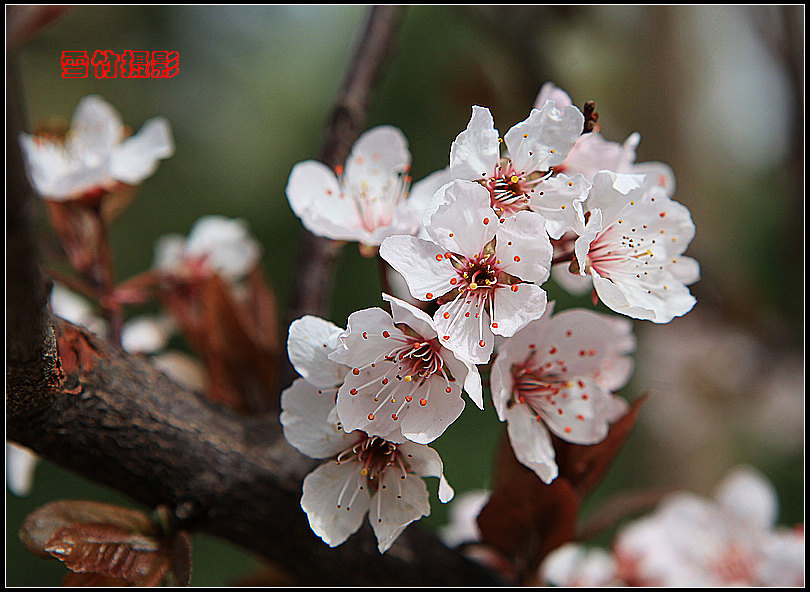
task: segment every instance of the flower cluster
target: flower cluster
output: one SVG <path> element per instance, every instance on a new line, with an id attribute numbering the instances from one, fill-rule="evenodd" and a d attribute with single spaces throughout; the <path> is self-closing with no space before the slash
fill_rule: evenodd
<path id="1" fill-rule="evenodd" d="M 677 587 L 766 586 L 804 586 L 804 528 L 792 529 L 775 526 L 778 510 L 778 500 L 772 484 L 752 467 L 740 466 L 731 471 L 718 486 L 712 500 L 686 491 L 679 491 L 664 499 L 654 513 L 630 522 L 619 530 L 610 551 L 596 547 L 588 549 L 576 543 L 565 544 L 549 555 L 541 566 L 539 576 L 541 583 L 559 586 L 591 586 L 595 585 Z"/>
<path id="2" fill-rule="evenodd" d="M 500 136 L 489 109 L 475 105 L 467 127 L 451 142 L 448 165 L 410 188 L 410 155 L 403 133 L 390 126 L 375 127 L 358 138 L 344 166 L 335 171 L 311 160 L 294 165 L 286 188 L 290 205 L 307 229 L 328 239 L 359 242 L 362 253 L 378 256 L 401 276 L 408 293 L 381 296 L 391 311 L 374 308 L 353 312 L 344 331 L 324 320 L 306 317 L 291 325 L 288 345 L 291 360 L 303 377 L 284 393 L 282 420 L 289 442 L 307 455 L 334 460 L 306 478 L 302 503 L 314 531 L 332 546 L 356 530 L 370 502 L 381 552 L 388 548 L 402 527 L 429 511 L 414 475 L 440 475 L 442 471 L 419 472 L 423 464 L 400 452 L 435 441 L 459 417 L 465 405 L 462 390 L 482 410 L 484 405 L 481 372 L 489 373 L 492 402 L 507 430 L 516 458 L 549 484 L 558 476 L 552 436 L 573 444 L 595 444 L 605 439 L 610 425 L 628 412 L 627 402 L 614 394 L 631 378 L 635 341 L 630 320 L 582 308 L 555 312 L 543 285 L 553 277 L 574 291 L 586 284 L 608 309 L 630 317 L 664 323 L 689 311 L 696 302 L 686 286 L 698 280 L 698 263 L 683 254 L 695 232 L 688 209 L 671 199 L 675 176 L 661 163 L 635 163 L 636 133 L 621 146 L 601 138 L 598 127 L 558 87 L 544 85 L 529 116 Z M 397 489 L 402 499 L 383 494 L 392 474 L 413 485 Z"/>

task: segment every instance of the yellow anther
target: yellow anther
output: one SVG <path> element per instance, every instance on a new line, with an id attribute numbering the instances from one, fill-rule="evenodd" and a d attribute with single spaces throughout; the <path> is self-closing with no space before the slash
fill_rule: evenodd
<path id="1" fill-rule="evenodd" d="M 402 379 L 406 382 L 408 382 L 412 381 L 412 376 L 410 375 L 407 375 Z"/>
<path id="2" fill-rule="evenodd" d="M 514 175 L 510 178 L 510 182 L 512 183 L 516 183 L 519 181 L 519 177 L 515 175 Z"/>
<path id="3" fill-rule="evenodd" d="M 469 285 L 469 290 L 474 290 L 478 288 L 478 286 L 475 282 L 471 282 Z"/>
<path id="4" fill-rule="evenodd" d="M 365 477 L 366 476 L 368 475 L 368 469 L 366 468 L 362 468 L 360 471 L 361 476 Z"/>

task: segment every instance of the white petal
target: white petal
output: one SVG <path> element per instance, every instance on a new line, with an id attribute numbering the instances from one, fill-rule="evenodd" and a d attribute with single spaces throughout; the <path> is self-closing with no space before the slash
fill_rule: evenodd
<path id="1" fill-rule="evenodd" d="M 449 425 L 455 421 L 461 414 L 465 406 L 464 401 L 461 396 L 462 386 L 460 382 L 448 385 L 439 376 L 435 376 L 415 393 L 413 402 L 408 405 L 406 414 L 403 410 L 401 428 L 403 436 L 414 442 L 421 444 L 427 444 L 433 441 L 443 434 Z M 420 398 L 424 398 L 428 402 L 423 406 L 419 402 Z M 445 388 L 450 388 L 451 392 L 447 393 Z"/>
<path id="2" fill-rule="evenodd" d="M 457 180 L 440 187 L 426 211 L 424 221 L 425 230 L 433 241 L 451 253 L 460 254 L 471 257 L 477 253 L 481 253 L 483 248 L 495 236 L 498 221 L 490 205 L 490 195 L 488 190 L 477 182 Z"/>
<path id="3" fill-rule="evenodd" d="M 387 238 L 380 245 L 380 256 L 405 278 L 412 296 L 418 300 L 429 301 L 448 292 L 453 287 L 449 280 L 459 277 L 451 263 L 444 256 L 445 250 L 433 242 L 411 236 L 400 235 Z"/>
<path id="4" fill-rule="evenodd" d="M 494 337 L 491 327 L 491 323 L 488 311 L 484 310 L 471 301 L 467 301 L 466 297 L 460 296 L 459 301 L 443 304 L 436 312 L 434 319 L 441 344 L 451 350 L 459 360 L 474 364 L 484 364 L 488 362 L 494 347 Z M 447 312 L 449 317 L 444 318 Z"/>
<path id="5" fill-rule="evenodd" d="M 7 441 L 6 446 L 6 480 L 8 489 L 15 495 L 20 497 L 27 496 L 31 491 L 33 484 L 36 465 L 38 464 L 39 457 L 31 450 L 27 448 Z"/>
<path id="6" fill-rule="evenodd" d="M 338 337 L 343 330 L 334 324 L 318 317 L 307 315 L 292 322 L 289 328 L 287 344 L 288 356 L 293 366 L 298 373 L 314 386 L 321 388 L 335 387 L 340 384 L 349 368 L 332 360 L 327 357 L 339 346 Z"/>
<path id="7" fill-rule="evenodd" d="M 518 174 L 528 174 L 534 171 L 545 171 L 557 164 L 561 164 L 583 131 L 584 117 L 578 108 L 568 105 L 560 109 L 552 101 L 548 101 L 539 109 L 533 109 L 527 119 L 515 125 L 505 134 L 504 139 L 510 157 Z"/>
<path id="8" fill-rule="evenodd" d="M 568 385 L 563 385 L 559 394 L 546 404 L 542 405 L 544 421 L 551 431 L 564 440 L 578 444 L 594 444 L 603 440 L 607 436 L 609 426 L 607 417 L 601 414 L 601 410 L 607 408 L 603 400 L 610 395 L 591 378 L 574 378 Z"/>
<path id="9" fill-rule="evenodd" d="M 333 171 L 320 162 L 311 160 L 298 163 L 292 169 L 286 188 L 286 194 L 292 210 L 301 220 L 304 226 L 313 234 L 336 240 L 357 241 L 362 239 L 366 234 L 361 224 L 357 207 L 351 196 L 345 193 Z"/>
<path id="10" fill-rule="evenodd" d="M 535 416 L 528 411 L 524 405 L 516 405 L 506 410 L 507 432 L 517 460 L 535 472 L 544 483 L 550 483 L 558 476 L 558 467 L 555 461 L 555 452 L 548 432 L 542 422 L 537 421 Z"/>
<path id="11" fill-rule="evenodd" d="M 83 98 L 77 106 L 71 119 L 69 144 L 71 150 L 81 154 L 83 159 L 88 166 L 92 166 L 108 159 L 114 146 L 120 143 L 123 138 L 123 125 L 120 117 L 115 109 L 98 95 L 90 95 Z"/>
<path id="12" fill-rule="evenodd" d="M 156 117 L 147 121 L 136 135 L 126 139 L 112 150 L 110 169 L 112 175 L 118 180 L 131 185 L 136 185 L 152 174 L 157 167 L 158 160 L 168 158 L 174 154 L 174 143 L 169 122 L 165 117 Z"/>
<path id="13" fill-rule="evenodd" d="M 549 278 L 553 249 L 545 229 L 545 219 L 538 213 L 526 211 L 519 211 L 516 215 L 506 218 L 504 222 L 499 224 L 497 233 L 496 254 L 500 260 L 500 268 L 510 274 L 527 281 L 540 285 Z"/>
<path id="14" fill-rule="evenodd" d="M 434 339 L 437 334 L 432 318 L 424 311 L 404 301 L 387 294 L 383 293 L 381 298 L 390 304 L 392 313 L 392 318 L 396 324 L 404 324 L 408 326 L 424 339 L 427 340 Z"/>
<path id="15" fill-rule="evenodd" d="M 329 355 L 330 359 L 352 368 L 368 366 L 390 352 L 399 345 L 404 338 L 403 333 L 395 327 L 391 316 L 382 309 L 374 307 L 353 312 L 349 317 L 347 323 L 347 329 L 339 334 L 339 340 L 342 346 L 337 348 Z"/>
<path id="16" fill-rule="evenodd" d="M 540 318 L 545 313 L 547 302 L 547 293 L 536 284 L 522 283 L 505 288 L 500 288 L 495 295 L 493 315 L 493 332 L 505 337 L 510 337 L 533 320 Z"/>
<path id="17" fill-rule="evenodd" d="M 458 135 L 451 145 L 450 158 L 450 173 L 452 178 L 474 180 L 483 179 L 493 174 L 500 158 L 500 145 L 498 139 L 498 132 L 494 127 L 494 123 L 490 110 L 484 107 L 473 106 L 471 118 L 465 130 Z"/>
<path id="18" fill-rule="evenodd" d="M 446 503 L 452 499 L 454 495 L 454 491 L 444 477 L 443 470 L 443 464 L 439 455 L 435 450 L 429 447 L 409 442 L 405 442 L 397 448 L 406 456 L 409 469 L 413 472 L 422 477 L 436 477 L 440 479 L 440 484 L 438 493 L 441 502 Z"/>
<path id="19" fill-rule="evenodd" d="M 312 458 L 326 458 L 336 454 L 348 446 L 356 436 L 352 436 L 329 420 L 335 404 L 334 390 L 322 391 L 302 379 L 296 379 L 293 384 L 282 392 L 280 420 L 285 438 L 291 445 Z"/>
<path id="20" fill-rule="evenodd" d="M 544 106 L 547 100 L 554 101 L 558 108 L 573 104 L 569 95 L 564 91 L 549 81 L 542 86 L 534 103 L 534 108 L 540 109 Z"/>
<path id="21" fill-rule="evenodd" d="M 596 131 L 580 135 L 566 158 L 563 165 L 565 171 L 570 174 L 583 174 L 587 179 L 592 180 L 598 171 L 607 169 L 619 172 L 630 172 L 625 170 L 619 171 L 618 165 L 624 154 L 622 145 L 605 139 L 600 133 Z"/>
<path id="22" fill-rule="evenodd" d="M 316 469 L 304 479 L 301 506 L 306 513 L 312 530 L 331 547 L 340 545 L 359 529 L 369 508 L 369 495 L 366 486 L 362 491 L 357 490 L 359 483 L 364 483 L 366 479 L 360 478 L 356 463 L 338 463 L 329 461 Z M 349 502 L 355 492 L 354 501 Z"/>
<path id="23" fill-rule="evenodd" d="M 551 238 L 558 239 L 568 230 L 575 232 L 581 229 L 585 223 L 582 203 L 586 198 L 590 189 L 590 184 L 584 176 L 579 174 L 570 177 L 563 174 L 559 174 L 544 181 L 531 191 L 531 210 L 543 215 L 546 220 L 546 229 Z"/>
<path id="24" fill-rule="evenodd" d="M 380 553 L 386 552 L 402 532 L 412 522 L 430 514 L 430 508 L 427 489 L 421 478 L 408 474 L 404 479 L 400 479 L 398 474 L 388 469 L 384 474 L 383 483 L 372 500 L 369 507 L 369 519 L 378 541 L 378 549 Z"/>
<path id="25" fill-rule="evenodd" d="M 377 190 L 389 180 L 392 176 L 405 171 L 409 168 L 411 158 L 406 138 L 398 128 L 388 125 L 374 127 L 360 135 L 353 145 L 345 166 L 344 181 L 347 186 L 364 181 L 370 184 L 370 189 L 372 193 Z"/>
<path id="26" fill-rule="evenodd" d="M 771 528 L 776 522 L 778 514 L 778 500 L 775 488 L 759 471 L 749 466 L 739 466 L 729 472 L 718 486 L 715 497 L 724 509 L 736 518 L 757 530 L 766 530 Z"/>

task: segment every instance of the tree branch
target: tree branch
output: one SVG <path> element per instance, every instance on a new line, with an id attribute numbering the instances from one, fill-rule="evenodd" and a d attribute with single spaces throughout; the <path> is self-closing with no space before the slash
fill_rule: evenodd
<path id="1" fill-rule="evenodd" d="M 370 7 L 363 30 L 334 105 L 319 157 L 322 162 L 331 168 L 343 164 L 367 120 L 367 110 L 377 81 L 387 60 L 393 49 L 395 36 L 404 12 L 403 6 L 384 5 Z M 327 317 L 336 264 L 344 243 L 316 236 L 302 229 L 296 266 L 296 274 L 291 290 L 290 302 L 287 313 L 287 324 L 307 314 Z M 286 387 L 296 375 L 288 363 L 282 375 L 282 387 Z"/>
<path id="2" fill-rule="evenodd" d="M 12 69 L 7 68 L 7 156 L 8 160 L 7 291 L 7 438 L 24 445 L 53 462 L 124 493 L 148 506 L 168 505 L 180 529 L 214 534 L 259 554 L 299 585 L 409 586 L 484 586 L 500 584 L 497 576 L 446 547 L 415 524 L 408 528 L 385 555 L 378 554 L 376 539 L 368 523 L 345 543 L 333 550 L 313 534 L 300 507 L 301 481 L 315 463 L 285 443 L 276 413 L 250 417 L 239 416 L 172 382 L 142 357 L 131 355 L 98 337 L 46 312 L 47 286 L 39 270 L 30 215 L 33 194 L 25 178 L 18 140 L 22 112 Z M 332 120 L 322 156 L 327 163 L 341 162 L 364 118 L 371 86 L 390 45 L 391 33 L 401 11 L 396 7 L 374 7 Z M 337 247 L 312 237 L 302 243 L 303 277 L 293 290 L 292 315 L 322 311 Z M 317 279 L 318 295 L 313 301 L 306 289 Z"/>

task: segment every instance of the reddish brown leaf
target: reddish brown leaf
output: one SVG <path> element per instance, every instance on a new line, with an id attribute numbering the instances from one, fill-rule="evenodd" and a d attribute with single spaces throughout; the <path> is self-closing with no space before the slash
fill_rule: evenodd
<path id="1" fill-rule="evenodd" d="M 80 573 L 90 573 L 112 578 L 120 578 L 137 585 L 152 586 L 159 584 L 169 568 L 169 561 L 167 549 L 161 547 L 157 539 L 134 534 L 122 528 L 108 524 L 88 523 L 78 523 L 58 529 L 44 548 L 50 555 L 60 560 L 72 571 Z"/>
<path id="2" fill-rule="evenodd" d="M 640 409 L 649 396 L 644 395 L 633 402 L 625 415 L 610 426 L 609 433 L 603 441 L 594 445 L 577 445 L 566 442 L 556 437 L 553 438 L 556 455 L 556 461 L 559 467 L 559 474 L 570 482 L 578 494 L 583 497 L 599 484 L 608 470 L 615 457 L 621 449 L 635 424 Z"/>
<path id="3" fill-rule="evenodd" d="M 199 354 L 206 367 L 208 383 L 207 388 L 209 398 L 243 413 L 255 413 L 265 411 L 277 406 L 277 377 L 280 351 L 279 346 L 275 297 L 259 273 L 255 272 L 249 279 L 245 296 L 237 297 L 232 289 L 219 277 L 213 276 L 192 285 L 170 286 L 163 294 L 163 301 L 172 312 L 186 337 Z"/>
<path id="4" fill-rule="evenodd" d="M 185 531 L 178 531 L 172 539 L 169 546 L 170 572 L 172 579 L 172 584 L 176 586 L 190 586 L 192 566 L 192 547 L 190 535 Z"/>
<path id="5" fill-rule="evenodd" d="M 482 534 L 482 541 L 494 547 L 512 560 L 521 580 L 533 573 L 545 555 L 558 546 L 574 538 L 576 520 L 579 507 L 579 498 L 569 482 L 562 478 L 557 478 L 550 484 L 545 484 L 529 469 L 516 460 L 507 438 L 503 438 L 498 455 L 494 491 L 488 503 L 478 516 L 478 524 Z"/>
<path id="6" fill-rule="evenodd" d="M 98 574 L 86 573 L 77 573 L 68 571 L 62 581 L 62 587 L 130 587 L 136 585 L 121 578 L 112 578 Z"/>
<path id="7" fill-rule="evenodd" d="M 31 552 L 41 557 L 49 557 L 50 553 L 45 548 L 59 529 L 76 524 L 106 524 L 131 534 L 146 537 L 154 537 L 158 534 L 151 520 L 142 512 L 113 505 L 90 501 L 72 500 L 53 502 L 39 508 L 27 516 L 20 529 L 19 536 L 24 546 Z"/>

